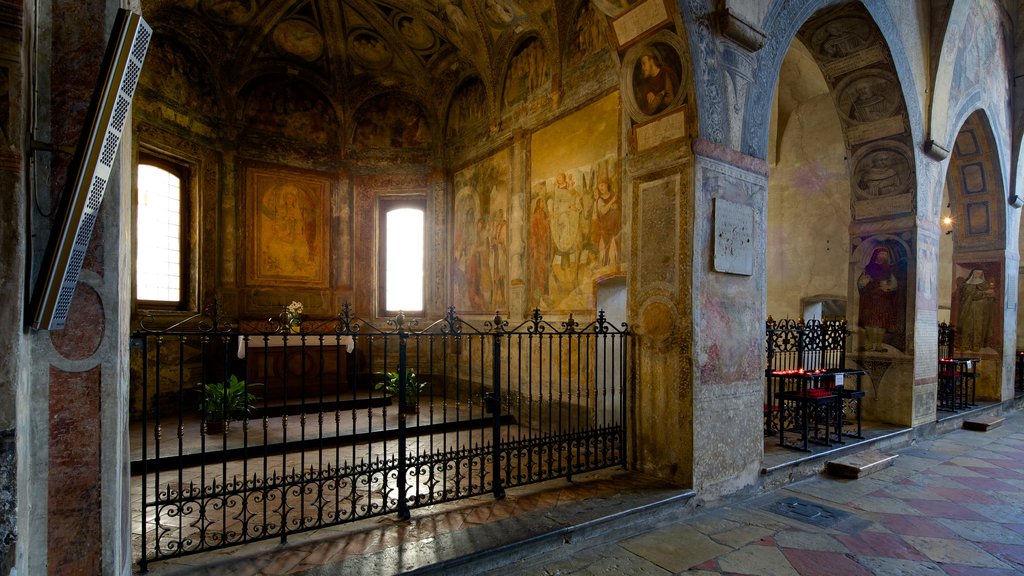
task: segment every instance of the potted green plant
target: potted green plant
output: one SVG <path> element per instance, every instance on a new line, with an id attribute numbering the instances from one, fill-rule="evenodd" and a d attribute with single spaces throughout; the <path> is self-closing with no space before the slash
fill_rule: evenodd
<path id="1" fill-rule="evenodd" d="M 405 393 L 400 404 L 402 413 L 416 413 L 418 410 L 418 398 L 420 393 L 425 387 L 427 383 L 418 381 L 416 374 L 411 368 L 407 370 L 407 379 L 404 391 Z M 401 391 L 401 382 L 400 373 L 397 369 L 396 371 L 389 371 L 377 372 L 383 378 L 375 384 L 375 389 L 384 392 L 386 396 L 398 398 Z"/>
<path id="2" fill-rule="evenodd" d="M 200 384 L 198 388 L 201 395 L 199 410 L 206 425 L 207 433 L 214 434 L 223 433 L 227 431 L 232 420 L 242 415 L 248 414 L 257 397 L 248 391 L 245 381 L 237 378 L 233 373 L 226 382 L 217 382 Z"/>

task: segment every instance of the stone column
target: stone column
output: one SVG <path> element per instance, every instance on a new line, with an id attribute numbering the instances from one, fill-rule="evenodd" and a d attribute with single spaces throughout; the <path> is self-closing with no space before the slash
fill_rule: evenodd
<path id="1" fill-rule="evenodd" d="M 130 290 L 130 162 L 117 160 L 112 170 L 64 330 L 30 332 L 31 360 L 17 404 L 19 432 L 18 440 L 19 530 L 17 565 L 18 574 L 130 574 L 131 558 L 128 493 L 127 372 Z M 31 59 L 36 98 L 34 139 L 72 148 L 78 144 L 100 70 L 106 43 L 119 3 L 107 0 L 56 0 L 36 3 L 37 12 L 25 21 L 39 51 Z M 51 153 L 46 157 L 37 151 L 31 185 L 35 199 L 31 211 L 34 239 L 32 267 L 37 268 L 52 225 L 52 216 L 69 179 L 67 154 Z M 119 157 L 129 157 L 132 145 L 130 120 L 124 130 Z"/>
<path id="2" fill-rule="evenodd" d="M 690 307 L 694 319 L 692 359 L 694 488 L 705 500 L 734 492 L 757 481 L 763 457 L 763 422 L 766 306 L 767 172 L 766 162 L 699 139 L 694 144 L 694 209 Z"/>

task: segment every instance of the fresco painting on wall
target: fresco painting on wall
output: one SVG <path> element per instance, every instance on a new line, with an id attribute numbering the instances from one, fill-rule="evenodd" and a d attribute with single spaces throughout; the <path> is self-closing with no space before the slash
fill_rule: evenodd
<path id="1" fill-rule="evenodd" d="M 307 83 L 284 77 L 271 77 L 257 81 L 246 87 L 243 94 L 245 123 L 247 127 L 277 134 L 299 141 L 310 141 L 319 144 L 324 144 L 330 141 L 337 128 L 334 111 L 328 101 L 320 91 Z"/>
<path id="2" fill-rule="evenodd" d="M 905 347 L 906 320 L 907 268 L 906 248 L 894 239 L 867 240 L 853 254 L 863 264 L 857 279 L 857 287 L 859 295 L 858 324 L 862 332 L 861 349 L 867 352 L 890 352 L 890 347 L 901 352 Z"/>
<path id="3" fill-rule="evenodd" d="M 568 58 L 569 64 L 574 66 L 579 64 L 591 56 L 597 53 L 603 48 L 607 48 L 608 44 L 606 33 L 602 26 L 603 16 L 597 11 L 592 3 L 588 2 L 580 6 L 574 29 L 574 37 L 569 47 L 569 54 Z"/>
<path id="4" fill-rule="evenodd" d="M 510 159 L 508 150 L 504 150 L 455 174 L 454 179 L 455 198 L 454 202 L 453 283 L 454 305 L 458 311 L 466 313 L 492 313 L 497 310 L 507 311 L 509 206 L 509 185 Z"/>
<path id="5" fill-rule="evenodd" d="M 526 100 L 528 96 L 533 95 L 548 79 L 547 57 L 543 44 L 534 37 L 511 58 L 505 78 L 503 91 L 504 103 L 509 106 Z"/>
<path id="6" fill-rule="evenodd" d="M 572 115 L 550 125 L 534 134 L 531 146 L 532 178 L 529 208 L 529 264 L 530 306 L 560 312 L 593 310 L 594 282 L 602 277 L 618 273 L 621 267 L 621 237 L 622 217 L 618 154 L 618 136 L 619 100 L 617 94 L 612 94 Z"/>
<path id="7" fill-rule="evenodd" d="M 356 125 L 353 137 L 353 145 L 363 148 L 411 148 L 429 145 L 433 141 L 422 109 L 418 104 L 403 96 L 395 94 L 383 94 L 372 99 L 361 106 L 355 116 Z"/>
<path id="8" fill-rule="evenodd" d="M 246 186 L 247 223 L 249 232 L 247 256 L 247 277 L 250 283 L 257 285 L 299 284 L 308 286 L 323 287 L 327 286 L 330 251 L 327 245 L 329 205 L 329 179 L 322 177 L 280 170 L 252 168 L 247 171 Z"/>
<path id="9" fill-rule="evenodd" d="M 956 350 L 963 352 L 984 352 L 995 353 L 999 343 L 996 335 L 1001 333 L 1002 327 L 1001 315 L 997 314 L 997 302 L 1001 302 L 1002 292 L 999 280 L 1002 276 L 1001 264 L 997 262 L 982 262 L 980 263 L 956 263 L 953 268 L 952 318 L 956 333 L 954 342 Z"/>

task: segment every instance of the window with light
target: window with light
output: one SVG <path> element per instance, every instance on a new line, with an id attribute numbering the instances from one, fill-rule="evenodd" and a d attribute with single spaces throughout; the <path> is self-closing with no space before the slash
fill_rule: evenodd
<path id="1" fill-rule="evenodd" d="M 410 200 L 398 201 L 388 200 L 381 203 L 382 223 L 382 264 L 383 276 L 382 280 L 384 309 L 386 313 L 409 312 L 422 312 L 424 307 L 424 237 L 425 215 L 423 200 Z"/>
<path id="2" fill-rule="evenodd" d="M 138 186 L 136 231 L 137 231 L 135 274 L 137 300 L 168 304 L 181 303 L 183 296 L 182 178 L 179 174 L 154 164 L 139 164 L 138 169 Z"/>

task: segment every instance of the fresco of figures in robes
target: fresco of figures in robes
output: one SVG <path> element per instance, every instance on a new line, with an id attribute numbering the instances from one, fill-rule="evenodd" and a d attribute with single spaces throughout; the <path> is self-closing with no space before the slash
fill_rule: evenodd
<path id="1" fill-rule="evenodd" d="M 492 313 L 499 309 L 507 313 L 509 220 L 509 151 L 504 150 L 457 173 L 454 178 L 454 236 L 453 283 L 454 305 L 459 313 Z"/>
<path id="2" fill-rule="evenodd" d="M 1002 298 L 1002 265 L 997 262 L 982 262 L 974 263 L 958 262 L 953 267 L 953 287 L 951 301 L 953 323 L 956 331 L 954 339 L 955 349 L 962 354 L 984 352 L 995 353 L 1001 344 L 1002 316 L 997 312 Z"/>
<path id="3" fill-rule="evenodd" d="M 594 311 L 595 281 L 621 272 L 622 209 L 618 159 L 618 138 L 619 98 L 617 92 L 533 134 L 531 145 L 531 183 L 528 210 L 529 307 L 551 312 Z"/>

